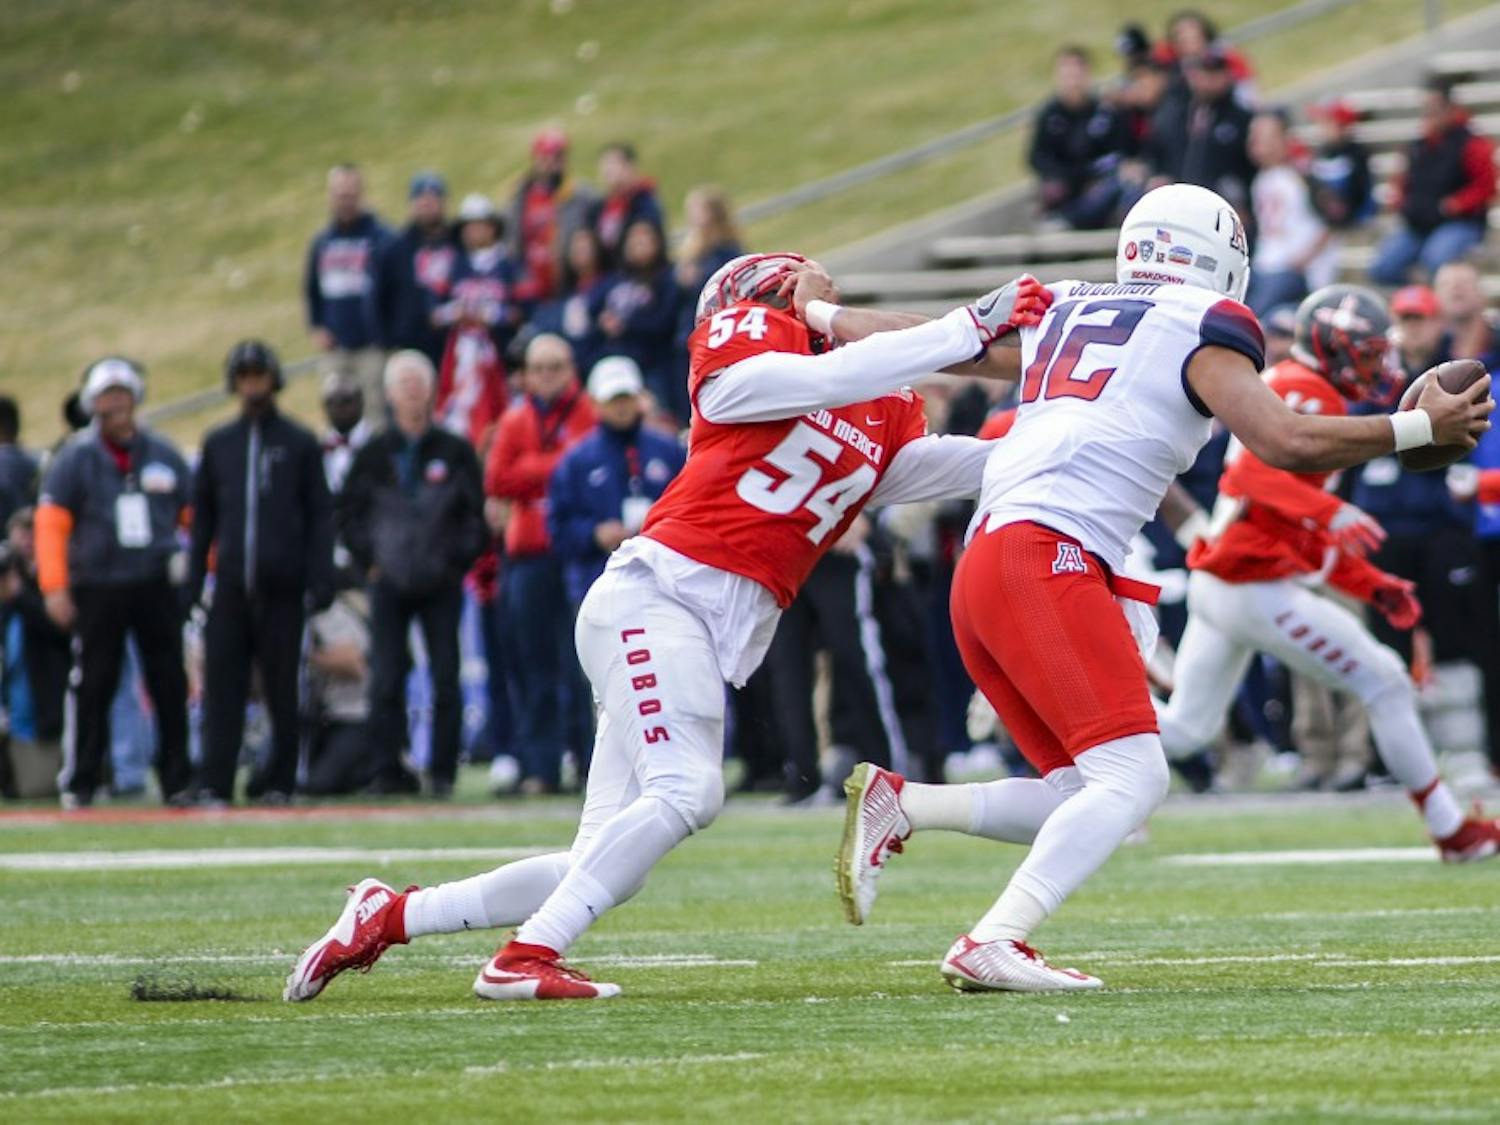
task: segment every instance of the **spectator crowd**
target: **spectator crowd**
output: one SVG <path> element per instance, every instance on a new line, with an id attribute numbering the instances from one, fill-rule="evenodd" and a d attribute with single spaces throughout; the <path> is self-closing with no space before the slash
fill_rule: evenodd
<path id="1" fill-rule="evenodd" d="M 453 206 L 444 177 L 420 170 L 408 182 L 406 223 L 395 231 L 368 206 L 359 167 L 341 163 L 327 177 L 327 223 L 309 242 L 302 287 L 311 342 L 321 359 L 322 428 L 317 434 L 278 409 L 282 362 L 266 342 L 244 339 L 228 351 L 222 377 L 239 410 L 187 457 L 139 420 L 149 376 L 136 360 L 109 355 L 88 366 L 64 413 L 74 434 L 43 456 L 24 448 L 15 402 L 0 397 L 0 741 L 0 790 L 11 797 L 57 794 L 69 809 L 144 789 L 151 764 L 166 804 L 211 807 L 350 793 L 451 795 L 461 761 L 490 762 L 494 791 L 538 795 L 576 787 L 588 769 L 595 715 L 571 638 L 582 594 L 685 463 L 686 343 L 703 281 L 743 249 L 726 195 L 708 186 L 687 193 L 681 237 L 670 240 L 659 192 L 628 143 L 598 153 L 597 189 L 575 175 L 568 137 L 549 127 L 533 138 L 529 165 L 505 200 L 470 191 Z M 1199 13 L 1179 13 L 1160 42 L 1129 26 L 1117 41 L 1124 74 L 1101 94 L 1086 50 L 1066 45 L 1055 54 L 1055 92 L 1038 113 L 1030 153 L 1044 226 L 1107 228 L 1150 186 L 1180 180 L 1213 188 L 1241 209 L 1253 241 L 1252 304 L 1276 359 L 1290 346 L 1292 307 L 1336 275 L 1341 237 L 1379 214 L 1368 155 L 1354 135 L 1360 116 L 1340 101 L 1312 108 L 1318 143 L 1305 144 L 1286 109 L 1261 104 L 1251 66 Z M 948 626 L 947 594 L 970 511 L 957 505 L 921 505 L 862 516 L 820 564 L 784 617 L 763 667 L 736 696 L 729 739 L 746 787 L 818 804 L 837 786 L 822 747 L 940 781 L 947 761 L 989 737 L 968 722 L 969 685 Z M 1469 255 L 1483 240 L 1495 182 L 1492 146 L 1472 132 L 1447 83 L 1427 84 L 1420 132 L 1387 201 L 1393 224 L 1374 257 L 1372 279 L 1390 288 L 1401 365 L 1408 378 L 1449 357 L 1500 362 L 1500 336 Z M 1347 476 L 1340 489 L 1391 532 L 1376 564 L 1416 582 L 1428 619 L 1416 634 L 1389 635 L 1418 670 L 1468 660 L 1484 679 L 1491 763 L 1500 763 L 1500 441 L 1486 439 L 1469 463 L 1444 474 L 1407 474 L 1389 457 Z M 1267 662 L 1250 677 L 1234 722 L 1237 741 L 1303 749 L 1301 782 L 1339 788 L 1363 784 L 1372 766 L 1367 737 L 1348 704 L 1297 688 Z M 1007 404 L 976 384 L 936 383 L 926 395 L 932 430 L 974 435 Z M 1210 509 L 1227 442 L 1220 436 L 1182 481 Z M 1164 526 L 1151 527 L 1148 553 L 1162 572 L 1182 565 L 1182 550 Z M 1184 768 L 1193 785 L 1211 783 L 1207 760 Z M 1181 609 L 1166 606 L 1166 636 L 1181 631 Z"/>
<path id="2" fill-rule="evenodd" d="M 1140 26 L 1126 25 L 1116 40 L 1123 73 L 1101 90 L 1095 82 L 1090 51 L 1065 45 L 1054 54 L 1054 92 L 1037 114 L 1029 153 L 1043 225 L 1080 229 L 1112 227 L 1145 191 L 1168 182 L 1185 182 L 1215 190 L 1239 209 L 1252 242 L 1252 287 L 1246 301 L 1259 316 L 1291 304 L 1336 278 L 1342 238 L 1380 218 L 1369 153 L 1356 135 L 1362 115 L 1345 100 L 1313 104 L 1307 111 L 1312 134 L 1297 132 L 1291 111 L 1260 98 L 1251 62 L 1221 38 L 1206 15 L 1184 10 L 1170 19 L 1165 37 L 1154 45 Z M 1402 170 L 1388 186 L 1384 201 L 1391 222 L 1368 270 L 1371 281 L 1391 289 L 1415 280 L 1430 280 L 1444 263 L 1464 258 L 1483 242 L 1497 185 L 1493 143 L 1472 129 L 1470 114 L 1456 102 L 1452 79 L 1433 75 L 1424 86 L 1417 134 L 1403 150 Z"/>

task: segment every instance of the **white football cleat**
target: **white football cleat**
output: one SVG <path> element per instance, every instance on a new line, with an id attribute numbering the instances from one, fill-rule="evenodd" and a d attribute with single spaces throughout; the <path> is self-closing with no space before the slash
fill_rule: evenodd
<path id="1" fill-rule="evenodd" d="M 967 935 L 961 935 L 949 950 L 940 967 L 940 972 L 953 988 L 963 991 L 1002 991 L 1035 992 L 1090 990 L 1101 988 L 1103 982 L 1099 979 L 1071 968 L 1062 969 L 1052 966 L 1035 950 L 1025 943 L 1011 940 L 976 942 Z"/>
<path id="2" fill-rule="evenodd" d="M 862 925 L 870 915 L 877 893 L 877 881 L 891 854 L 900 854 L 912 828 L 900 805 L 899 795 L 904 783 L 903 776 L 868 763 L 858 763 L 844 783 L 846 802 L 844 829 L 835 867 L 839 894 L 846 918 L 851 924 Z"/>
<path id="3" fill-rule="evenodd" d="M 481 971 L 475 981 L 474 990 L 478 998 L 497 1001 L 606 999 L 618 996 L 622 990 L 617 984 L 593 981 L 583 972 L 565 965 L 557 953 L 544 947 L 512 941 L 501 947 Z"/>
<path id="4" fill-rule="evenodd" d="M 303 952 L 287 980 L 283 995 L 285 1001 L 305 1001 L 316 997 L 335 976 L 350 968 L 368 972 L 391 943 L 406 941 L 403 935 L 392 936 L 387 930 L 388 917 L 392 908 L 401 896 L 391 887 L 376 879 L 368 878 L 353 886 L 339 918 L 327 933 Z"/>

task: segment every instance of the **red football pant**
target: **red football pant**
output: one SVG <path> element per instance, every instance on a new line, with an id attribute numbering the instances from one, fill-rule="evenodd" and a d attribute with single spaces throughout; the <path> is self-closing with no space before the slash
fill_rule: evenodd
<path id="1" fill-rule="evenodd" d="M 1021 522 L 977 534 L 960 560 L 952 589 L 951 611 L 958 648 L 969 674 L 995 710 L 1024 756 L 1041 775 L 1072 765 L 1077 754 L 1108 741 L 1158 730 L 1142 657 L 1122 611 L 1109 588 L 1106 569 L 1074 539 L 1035 523 Z"/>

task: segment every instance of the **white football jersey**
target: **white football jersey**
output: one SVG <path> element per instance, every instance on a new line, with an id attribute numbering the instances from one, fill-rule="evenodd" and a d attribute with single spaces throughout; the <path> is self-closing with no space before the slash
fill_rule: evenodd
<path id="1" fill-rule="evenodd" d="M 1199 348 L 1211 345 L 1239 350 L 1260 369 L 1264 363 L 1264 343 L 1259 323 L 1247 307 L 1212 290 L 1178 284 L 1063 282 L 1048 286 L 1056 299 L 1039 325 L 1021 331 L 1022 375 L 1015 424 L 988 456 L 979 508 L 969 532 L 1029 520 L 1073 537 L 1115 571 L 1121 569 L 1132 538 L 1155 513 L 1171 481 L 1190 466 L 1210 436 L 1211 416 L 1186 383 L 1187 363 Z"/>

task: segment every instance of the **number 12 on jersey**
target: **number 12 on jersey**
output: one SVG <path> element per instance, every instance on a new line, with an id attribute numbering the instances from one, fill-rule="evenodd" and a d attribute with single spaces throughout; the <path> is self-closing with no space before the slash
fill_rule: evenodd
<path id="1" fill-rule="evenodd" d="M 1045 399 L 1074 398 L 1090 401 L 1097 399 L 1116 370 L 1115 366 L 1101 367 L 1084 377 L 1075 377 L 1074 372 L 1086 345 L 1121 346 L 1128 341 L 1152 302 L 1138 299 L 1107 299 L 1086 303 L 1074 300 L 1057 305 L 1050 312 L 1050 323 L 1038 346 L 1035 358 L 1025 369 L 1020 394 L 1020 403 L 1030 403 L 1042 396 L 1045 385 Z M 1105 312 L 1113 314 L 1107 322 L 1067 324 L 1080 304 L 1079 317 Z"/>
<path id="2" fill-rule="evenodd" d="M 818 519 L 806 534 L 811 543 L 818 544 L 836 527 L 850 507 L 864 498 L 877 483 L 877 471 L 868 464 L 862 464 L 845 476 L 823 483 L 824 472 L 836 463 L 843 448 L 839 442 L 804 422 L 800 422 L 762 460 L 786 475 L 779 479 L 757 467 L 750 468 L 738 480 L 736 491 L 741 500 L 762 511 L 776 515 L 788 515 L 803 507 Z"/>

